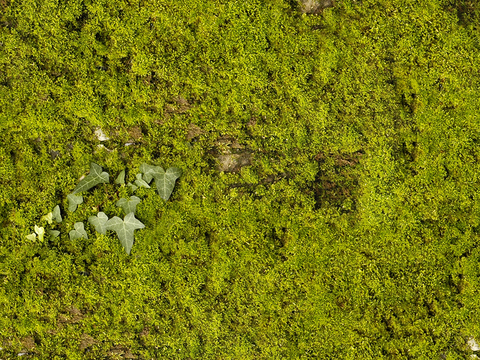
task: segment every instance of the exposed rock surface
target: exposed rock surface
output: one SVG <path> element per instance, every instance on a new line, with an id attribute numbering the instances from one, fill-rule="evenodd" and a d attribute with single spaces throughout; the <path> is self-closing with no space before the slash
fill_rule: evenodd
<path id="1" fill-rule="evenodd" d="M 214 155 L 217 162 L 217 170 L 225 172 L 233 172 L 235 173 L 240 171 L 242 167 L 246 166 L 251 165 L 252 161 L 252 152 L 243 146 L 239 144 L 237 140 L 232 138 L 226 137 L 222 137 L 216 140 L 216 151 Z"/>
<path id="2" fill-rule="evenodd" d="M 303 13 L 312 14 L 316 14 L 320 13 L 323 9 L 336 6 L 335 5 L 335 1 L 333 0 L 299 0 L 300 6 L 300 12 Z"/>
<path id="3" fill-rule="evenodd" d="M 251 154 L 246 152 L 238 154 L 229 154 L 221 155 L 217 156 L 218 163 L 217 167 L 218 171 L 229 172 L 239 172 L 242 167 L 247 166 L 251 164 Z"/>

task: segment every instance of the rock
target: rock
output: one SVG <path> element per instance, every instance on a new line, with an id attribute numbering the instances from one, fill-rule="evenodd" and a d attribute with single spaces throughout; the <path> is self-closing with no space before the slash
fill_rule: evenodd
<path id="1" fill-rule="evenodd" d="M 98 147 L 96 148 L 103 149 L 104 149 L 109 152 L 110 152 L 114 151 L 107 148 L 102 144 L 100 144 L 96 146 Z"/>
<path id="2" fill-rule="evenodd" d="M 335 1 L 333 0 L 299 0 L 300 6 L 300 11 L 301 13 L 312 14 L 317 14 L 322 12 L 324 8 L 334 7 L 335 5 Z"/>
<path id="3" fill-rule="evenodd" d="M 97 127 L 95 130 L 95 135 L 99 141 L 106 141 L 110 139 L 108 138 L 100 127 Z"/>
<path id="4" fill-rule="evenodd" d="M 93 345 L 97 343 L 97 342 L 94 338 L 89 335 L 84 333 L 85 334 L 82 334 L 79 347 L 82 351 Z"/>
<path id="5" fill-rule="evenodd" d="M 238 172 L 242 167 L 251 165 L 252 161 L 252 151 L 247 149 L 238 142 L 235 138 L 226 136 L 218 138 L 215 143 L 216 151 L 214 156 L 217 161 L 217 165 L 216 170 L 224 172 Z"/>
<path id="6" fill-rule="evenodd" d="M 138 140 L 141 139 L 143 135 L 142 132 L 141 128 L 139 126 L 135 126 L 128 129 L 129 136 L 130 135 L 134 140 Z"/>
<path id="7" fill-rule="evenodd" d="M 473 337 L 469 337 L 468 341 L 468 345 L 472 351 L 480 351 L 480 347 L 479 345 Z"/>
<path id="8" fill-rule="evenodd" d="M 217 169 L 218 171 L 229 172 L 238 172 L 244 166 L 251 165 L 251 154 L 246 152 L 242 152 L 244 153 L 230 154 L 218 155 L 216 158 L 218 162 Z"/>
<path id="9" fill-rule="evenodd" d="M 182 114 L 190 110 L 191 106 L 189 102 L 184 98 L 181 96 L 177 96 L 177 97 L 173 99 L 173 103 L 170 103 L 165 106 L 165 109 L 166 113 Z"/>

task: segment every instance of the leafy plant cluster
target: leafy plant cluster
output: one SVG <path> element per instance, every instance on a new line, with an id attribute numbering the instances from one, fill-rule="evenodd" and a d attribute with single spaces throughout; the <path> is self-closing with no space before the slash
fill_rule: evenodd
<path id="1" fill-rule="evenodd" d="M 132 196 L 128 199 L 123 197 L 116 202 L 116 206 L 122 208 L 126 214 L 123 220 L 117 216 L 110 218 L 101 210 L 96 216 L 89 216 L 88 221 L 98 233 L 106 235 L 107 231 L 114 231 L 117 235 L 126 252 L 130 254 L 134 241 L 134 231 L 145 227 L 144 224 L 135 217 L 136 206 L 142 201 L 138 196 Z M 165 171 L 162 167 L 150 165 L 143 163 L 140 167 L 140 173 L 136 174 L 136 179 L 133 184 L 129 182 L 127 185 L 134 191 L 140 187 L 151 188 L 150 184 L 153 178 L 155 183 L 158 193 L 162 199 L 168 200 L 174 188 L 176 180 L 181 176 L 181 169 L 174 167 L 170 167 Z M 109 173 L 102 171 L 102 167 L 95 163 L 91 163 L 89 174 L 82 179 L 80 181 L 72 193 L 67 196 L 68 204 L 68 211 L 75 212 L 78 206 L 83 203 L 84 199 L 82 194 L 99 184 L 105 183 L 109 183 Z M 52 211 L 41 218 L 41 221 L 46 221 L 53 228 L 48 230 L 48 234 L 52 240 L 60 235 L 60 231 L 53 229 L 55 225 L 61 223 L 63 219 L 61 215 L 60 206 L 56 205 Z M 85 227 L 84 222 L 76 222 L 73 229 L 68 233 L 71 240 L 82 238 L 89 239 Z M 35 225 L 34 232 L 26 236 L 27 239 L 33 241 L 37 238 L 42 242 L 44 241 L 45 232 L 45 228 Z M 118 175 L 114 183 L 125 187 L 125 168 Z"/>

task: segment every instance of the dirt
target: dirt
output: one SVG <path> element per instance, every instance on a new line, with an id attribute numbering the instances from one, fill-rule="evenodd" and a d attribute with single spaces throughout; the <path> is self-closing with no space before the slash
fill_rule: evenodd
<path id="1" fill-rule="evenodd" d="M 186 137 L 187 141 L 190 141 L 204 133 L 205 131 L 200 128 L 200 127 L 192 123 L 188 125 L 187 131 L 187 135 Z"/>
<path id="2" fill-rule="evenodd" d="M 94 338 L 87 334 L 82 334 L 79 347 L 82 351 L 93 345 L 97 343 L 97 339 L 96 341 Z"/>

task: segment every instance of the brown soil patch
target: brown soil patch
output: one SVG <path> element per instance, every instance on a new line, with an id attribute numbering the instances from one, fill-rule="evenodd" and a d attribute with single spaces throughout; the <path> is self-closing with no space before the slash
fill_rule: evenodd
<path id="1" fill-rule="evenodd" d="M 189 124 L 187 130 L 187 135 L 186 137 L 187 141 L 190 141 L 195 138 L 204 133 L 205 131 L 203 130 L 198 126 L 194 124 Z"/>
<path id="2" fill-rule="evenodd" d="M 23 347 L 28 350 L 32 350 L 35 346 L 35 342 L 33 337 L 29 336 L 21 339 L 20 341 Z"/>
<path id="3" fill-rule="evenodd" d="M 82 351 L 93 345 L 97 343 L 97 339 L 96 341 L 94 338 L 87 334 L 82 334 L 79 347 Z"/>
<path id="4" fill-rule="evenodd" d="M 139 126 L 135 126 L 128 129 L 128 131 L 129 135 L 135 140 L 137 140 L 141 138 L 143 134 L 141 129 Z"/>
<path id="5" fill-rule="evenodd" d="M 319 208 L 325 203 L 339 206 L 349 211 L 354 209 L 356 200 L 356 192 L 358 181 L 354 170 L 360 159 L 363 154 L 362 152 L 357 152 L 350 154 L 327 154 L 322 152 L 316 155 L 315 160 L 319 162 L 320 170 L 316 177 L 314 191 L 316 203 L 316 207 Z M 351 205 L 345 206 L 347 200 Z"/>

